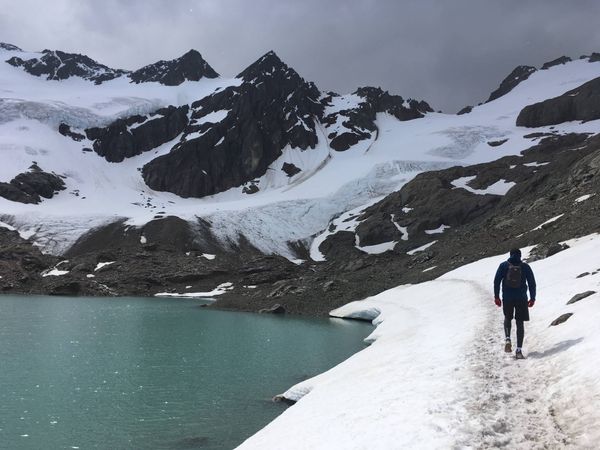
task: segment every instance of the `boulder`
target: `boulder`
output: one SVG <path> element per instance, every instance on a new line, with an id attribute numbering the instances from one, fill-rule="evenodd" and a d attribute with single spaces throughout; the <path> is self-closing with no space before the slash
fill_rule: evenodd
<path id="1" fill-rule="evenodd" d="M 527 259 L 528 262 L 532 262 L 544 259 L 554 255 L 560 252 L 569 248 L 567 244 L 553 242 L 551 243 L 542 243 L 537 245 L 531 250 L 529 255 Z"/>
<path id="2" fill-rule="evenodd" d="M 573 314 L 574 313 L 567 313 L 563 314 L 553 321 L 551 322 L 550 326 L 556 326 L 561 324 L 567 321 Z"/>
<path id="3" fill-rule="evenodd" d="M 570 299 L 567 303 L 567 305 L 575 303 L 596 293 L 596 291 L 593 291 L 589 290 L 591 291 L 586 291 L 582 293 L 577 294 Z"/>
<path id="4" fill-rule="evenodd" d="M 473 106 L 465 106 L 465 107 L 458 111 L 457 114 L 458 115 L 462 115 L 467 114 L 473 111 Z"/>
<path id="5" fill-rule="evenodd" d="M 297 174 L 301 172 L 301 171 L 302 170 L 292 163 L 290 163 L 284 162 L 282 166 L 282 171 L 285 172 L 288 177 L 292 177 Z"/>

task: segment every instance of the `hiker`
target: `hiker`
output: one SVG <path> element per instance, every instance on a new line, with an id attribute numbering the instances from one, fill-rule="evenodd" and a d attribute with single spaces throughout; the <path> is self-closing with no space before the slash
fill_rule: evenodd
<path id="1" fill-rule="evenodd" d="M 494 280 L 494 302 L 499 307 L 503 306 L 504 319 L 505 343 L 505 352 L 512 353 L 511 336 L 511 325 L 513 316 L 516 322 L 517 334 L 517 345 L 515 355 L 516 359 L 524 359 L 522 348 L 524 337 L 524 321 L 529 321 L 529 308 L 533 307 L 535 303 L 536 293 L 536 285 L 534 275 L 530 266 L 526 263 L 521 261 L 521 252 L 519 248 L 510 249 L 510 256 L 508 260 L 500 264 L 497 270 Z M 499 295 L 501 283 L 502 285 L 502 302 Z M 527 289 L 529 289 L 530 297 L 528 302 Z"/>

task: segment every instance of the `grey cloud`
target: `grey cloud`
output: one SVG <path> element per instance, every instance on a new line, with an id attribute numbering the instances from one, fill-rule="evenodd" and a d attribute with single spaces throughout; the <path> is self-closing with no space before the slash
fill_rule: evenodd
<path id="1" fill-rule="evenodd" d="M 595 23 L 600 11 L 600 2 L 589 0 L 570 2 L 555 0 L 404 0 L 306 0 L 300 1 L 250 0 L 90 0 L 18 1 L 0 0 L 0 39 L 33 50 L 56 48 L 86 54 L 110 66 L 131 69 L 162 59 L 175 58 L 191 48 L 198 49 L 216 70 L 226 76 L 235 75 L 265 52 L 273 49 L 305 78 L 316 82 L 321 89 L 347 93 L 362 85 L 376 85 L 404 96 L 425 99 L 435 108 L 451 111 L 483 100 L 517 64 L 537 65 L 564 54 L 574 57 L 600 49 L 600 30 Z"/>

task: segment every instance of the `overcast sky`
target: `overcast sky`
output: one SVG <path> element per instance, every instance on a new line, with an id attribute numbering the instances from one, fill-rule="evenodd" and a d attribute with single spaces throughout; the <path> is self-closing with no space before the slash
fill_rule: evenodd
<path id="1" fill-rule="evenodd" d="M 436 109 L 453 112 L 465 105 L 482 101 L 516 65 L 538 65 L 564 54 L 574 58 L 600 50 L 600 0 L 231 0 L 0 0 L 0 41 L 12 43 L 26 50 L 58 49 L 85 54 L 114 68 L 135 69 L 158 60 L 176 58 L 191 48 L 198 49 L 215 70 L 224 76 L 233 76 L 271 48 L 307 80 L 314 81 L 320 89 L 342 93 L 354 91 L 358 86 L 375 85 L 402 96 L 426 100 Z"/>

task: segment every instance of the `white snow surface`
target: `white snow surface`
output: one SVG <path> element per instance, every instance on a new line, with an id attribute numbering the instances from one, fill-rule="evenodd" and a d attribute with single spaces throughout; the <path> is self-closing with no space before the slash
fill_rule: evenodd
<path id="1" fill-rule="evenodd" d="M 551 218 L 539 225 L 532 229 L 531 231 L 535 231 L 541 229 L 546 225 L 554 222 L 558 220 L 562 217 L 564 216 L 564 214 L 560 214 Z"/>
<path id="2" fill-rule="evenodd" d="M 513 182 L 508 182 L 505 180 L 500 180 L 496 182 L 484 189 L 475 189 L 470 187 L 468 183 L 476 178 L 476 176 L 470 176 L 466 177 L 462 177 L 452 181 L 451 184 L 457 188 L 462 188 L 479 195 L 491 194 L 496 195 L 504 195 L 517 183 Z"/>
<path id="3" fill-rule="evenodd" d="M 438 241 L 436 240 L 433 241 L 422 246 L 418 247 L 406 252 L 409 255 L 413 255 L 420 252 L 424 251 L 435 244 Z"/>
<path id="4" fill-rule="evenodd" d="M 238 449 L 328 449 L 392 449 L 505 448 L 517 449 L 572 448 L 593 449 L 600 438 L 600 367 L 597 363 L 600 358 L 600 293 L 570 305 L 565 305 L 573 295 L 589 290 L 600 291 L 600 272 L 576 279 L 579 274 L 599 270 L 600 236 L 592 235 L 568 242 L 570 248 L 551 257 L 531 264 L 538 283 L 538 300 L 531 310 L 531 321 L 526 323 L 525 353 L 528 359 L 520 361 L 503 351 L 502 311 L 493 304 L 492 280 L 498 265 L 507 255 L 484 259 L 450 272 L 435 280 L 421 284 L 399 286 L 362 301 L 353 302 L 331 312 L 332 317 L 371 319 L 376 327 L 366 340 L 370 346 L 326 372 L 294 386 L 281 395 L 298 402 L 271 423 L 242 444 Z M 568 321 L 556 327 L 548 327 L 551 321 L 565 312 L 575 313 Z"/>
<path id="5" fill-rule="evenodd" d="M 584 201 L 589 199 L 590 198 L 596 194 L 587 194 L 582 196 L 581 196 L 576 199 L 575 200 L 576 203 L 580 203 Z M 1 223 L 0 225 L 1 227 Z"/>
<path id="6" fill-rule="evenodd" d="M 226 292 L 235 288 L 231 282 L 227 282 L 219 285 L 214 289 L 210 291 L 206 292 L 197 292 L 175 293 L 164 292 L 155 294 L 154 297 L 161 297 L 184 298 L 209 298 L 224 294 Z"/>
<path id="7" fill-rule="evenodd" d="M 578 60 L 533 74 L 508 94 L 492 102 L 475 107 L 471 113 L 462 115 L 431 113 L 420 119 L 402 122 L 387 114 L 378 114 L 376 138 L 360 142 L 345 152 L 332 151 L 327 135 L 333 129 L 317 124 L 319 141 L 315 149 L 284 148 L 281 156 L 256 183 L 261 191 L 252 195 L 242 194 L 242 186 L 202 199 L 182 198 L 170 193 L 153 191 L 145 184 L 139 169 L 153 159 L 169 152 L 181 136 L 157 148 L 119 163 L 110 163 L 93 152 L 83 152 L 89 141 L 76 142 L 59 134 L 57 128 L 60 122 L 67 122 L 78 131 L 91 126 L 105 125 L 120 117 L 151 112 L 162 106 L 189 104 L 221 88 L 241 83 L 239 79 L 207 79 L 171 87 L 153 83 L 133 84 L 122 78 L 96 85 L 78 78 L 50 82 L 0 61 L 0 181 L 9 181 L 17 174 L 27 170 L 34 161 L 44 170 L 65 176 L 66 190 L 38 205 L 25 205 L 0 198 L 0 221 L 24 233 L 46 252 L 60 254 L 89 229 L 122 219 L 132 226 L 144 226 L 159 211 L 194 222 L 200 217 L 212 224 L 219 240 L 225 245 L 238 241 L 241 233 L 254 246 L 266 253 L 277 253 L 292 259 L 297 257 L 288 245 L 288 241 L 321 242 L 332 220 L 353 209 L 361 209 L 401 187 L 420 172 L 489 161 L 508 155 L 516 155 L 533 144 L 523 136 L 534 131 L 549 132 L 549 127 L 534 129 L 515 127 L 516 118 L 523 106 L 559 95 L 600 75 L 600 63 Z M 584 123 L 572 122 L 554 126 L 553 132 L 600 132 L 600 120 Z M 338 111 L 355 106 L 362 100 L 353 94 L 334 98 L 328 112 Z M 281 169 L 284 162 L 293 163 L 303 171 L 288 178 Z M 485 190 L 501 195 L 513 185 L 501 182 Z M 217 121 L 226 116 L 227 110 L 208 114 L 203 120 Z M 487 141 L 500 138 L 509 139 L 503 146 L 491 148 Z M 316 244 L 311 247 L 312 259 L 323 259 Z M 8 51 L 3 53 L 6 60 L 14 54 L 27 58 L 29 54 Z"/>

